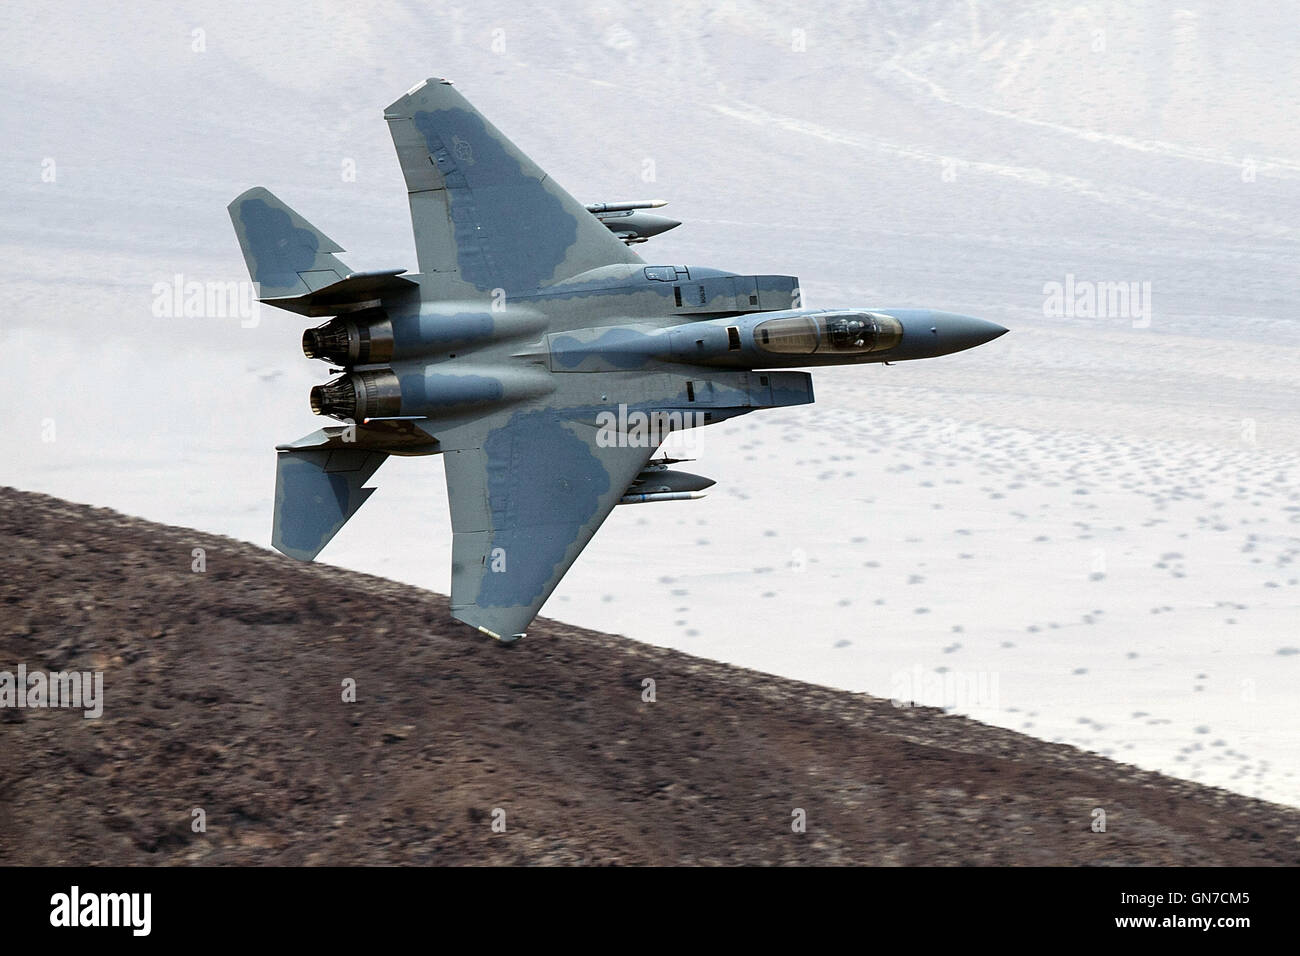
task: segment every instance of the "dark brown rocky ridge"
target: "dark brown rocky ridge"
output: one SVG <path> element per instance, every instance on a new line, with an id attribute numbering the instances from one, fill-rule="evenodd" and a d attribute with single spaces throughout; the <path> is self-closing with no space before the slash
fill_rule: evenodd
<path id="1" fill-rule="evenodd" d="M 102 670 L 106 708 L 96 721 L 73 710 L 0 708 L 0 864 L 496 864 L 533 863 L 900 864 L 1300 864 L 1300 811 L 1163 776 L 963 718 L 753 672 L 542 619 L 519 646 L 503 648 L 449 618 L 446 597 L 374 577 L 295 561 L 244 543 L 12 489 L 0 489 L 0 670 Z M 1107 811 L 1106 833 L 1090 830 L 1095 807 Z M 356 680 L 358 702 L 342 702 L 342 682 Z M 807 833 L 791 832 L 795 808 L 806 811 Z M 206 572 L 190 570 L 195 547 L 206 552 Z M 655 680 L 656 702 L 642 701 L 643 679 Z M 206 814 L 206 833 L 190 828 L 195 807 Z M 503 809 L 505 833 L 492 829 Z"/>

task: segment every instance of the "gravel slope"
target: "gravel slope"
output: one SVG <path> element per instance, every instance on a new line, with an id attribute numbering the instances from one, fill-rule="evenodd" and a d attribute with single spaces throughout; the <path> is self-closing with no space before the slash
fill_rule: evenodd
<path id="1" fill-rule="evenodd" d="M 542 619 L 519 646 L 503 648 L 451 620 L 445 597 L 374 577 L 297 562 L 240 542 L 11 489 L 0 489 L 0 670 L 102 670 L 104 716 L 90 721 L 74 710 L 0 708 L 0 864 L 548 864 L 1300 864 L 1300 811 L 1147 772 L 955 716 L 777 678 Z M 1095 807 L 1106 810 L 1106 833 L 1090 830 Z M 358 702 L 342 702 L 342 682 L 356 680 Z M 794 809 L 806 811 L 807 832 L 791 832 Z M 191 830 L 194 807 L 206 813 L 206 833 Z M 191 570 L 195 547 L 206 550 L 206 571 Z M 642 701 L 644 678 L 655 680 L 655 702 Z"/>

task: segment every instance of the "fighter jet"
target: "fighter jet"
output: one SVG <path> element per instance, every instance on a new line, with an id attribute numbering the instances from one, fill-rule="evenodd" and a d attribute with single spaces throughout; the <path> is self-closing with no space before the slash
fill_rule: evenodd
<path id="1" fill-rule="evenodd" d="M 375 490 L 366 484 L 390 455 L 443 457 L 452 526 L 451 611 L 456 618 L 503 642 L 518 640 L 615 505 L 695 499 L 714 482 L 652 458 L 670 432 L 719 422 L 758 410 L 812 403 L 811 366 L 896 362 L 941 356 L 986 343 L 1007 330 L 986 320 L 923 308 L 803 308 L 797 277 L 741 274 L 699 266 L 647 264 L 631 246 L 678 223 L 656 215 L 622 230 L 610 214 L 658 207 L 661 201 L 580 205 L 445 80 L 433 77 L 396 100 L 384 111 L 408 191 L 418 268 L 355 273 L 338 257 L 341 247 L 263 187 L 249 189 L 228 207 L 259 301 L 322 322 L 304 331 L 305 356 L 333 364 L 336 377 L 310 390 L 311 411 L 341 422 L 279 447 L 272 543 L 281 553 L 312 561 Z"/>

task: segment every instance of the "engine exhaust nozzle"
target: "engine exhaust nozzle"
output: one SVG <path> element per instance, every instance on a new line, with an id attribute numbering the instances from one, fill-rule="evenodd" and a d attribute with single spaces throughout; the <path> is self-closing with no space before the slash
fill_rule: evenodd
<path id="1" fill-rule="evenodd" d="M 312 388 L 309 397 L 313 413 L 353 422 L 376 418 L 394 417 L 401 413 L 401 387 L 397 376 L 389 369 L 378 371 L 368 371 L 348 374 Z"/>

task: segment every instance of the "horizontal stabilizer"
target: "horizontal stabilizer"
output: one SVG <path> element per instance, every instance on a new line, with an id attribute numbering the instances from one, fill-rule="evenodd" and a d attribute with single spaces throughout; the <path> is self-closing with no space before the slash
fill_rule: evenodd
<path id="1" fill-rule="evenodd" d="M 305 294 L 285 297 L 262 297 L 261 302 L 305 316 L 327 316 L 383 304 L 384 300 L 418 289 L 417 283 L 400 275 L 404 270 L 390 270 L 382 272 L 355 273 Z"/>
<path id="2" fill-rule="evenodd" d="M 326 427 L 293 442 L 276 446 L 277 450 L 294 452 L 329 449 L 382 451 L 391 454 L 405 456 L 431 455 L 440 451 L 439 442 L 415 421 L 398 419 L 379 419 L 360 425 Z"/>
<path id="3" fill-rule="evenodd" d="M 389 455 L 385 452 L 364 448 L 323 448 L 280 451 L 278 458 L 272 546 L 285 554 L 303 561 L 313 560 L 376 489 L 362 487 Z"/>

